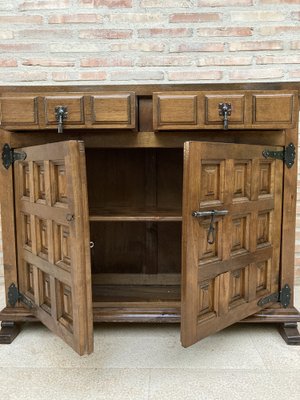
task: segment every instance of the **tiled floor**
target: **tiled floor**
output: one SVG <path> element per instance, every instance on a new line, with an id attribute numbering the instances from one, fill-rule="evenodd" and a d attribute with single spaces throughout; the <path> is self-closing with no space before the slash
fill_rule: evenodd
<path id="1" fill-rule="evenodd" d="M 286 346 L 273 325 L 235 325 L 187 349 L 180 347 L 179 326 L 169 325 L 104 325 L 95 327 L 95 352 L 90 356 L 79 357 L 60 340 L 40 324 L 31 324 L 24 327 L 19 335 L 11 345 L 0 345 L 0 398 L 6 400 L 53 400 L 93 399 L 114 400 L 216 400 L 220 399 L 241 400 L 274 400 L 279 399 L 300 400 L 300 346 Z M 297 297 L 296 302 L 300 308 L 300 287 L 296 288 Z M 0 281 L 0 298 L 3 299 L 3 282 Z"/>

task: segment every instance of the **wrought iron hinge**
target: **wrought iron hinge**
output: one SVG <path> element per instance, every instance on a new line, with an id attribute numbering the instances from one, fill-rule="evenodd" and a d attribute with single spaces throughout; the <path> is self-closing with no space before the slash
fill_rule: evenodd
<path id="1" fill-rule="evenodd" d="M 7 143 L 3 146 L 2 153 L 2 160 L 3 166 L 7 169 L 16 161 L 21 160 L 21 161 L 26 159 L 27 155 L 24 151 L 14 151 Z"/>
<path id="2" fill-rule="evenodd" d="M 290 143 L 284 150 L 280 151 L 276 151 L 264 150 L 261 154 L 266 158 L 273 158 L 283 160 L 288 168 L 291 168 L 294 164 L 296 153 L 295 147 L 293 143 Z"/>
<path id="3" fill-rule="evenodd" d="M 18 301 L 20 301 L 22 302 L 30 308 L 34 308 L 34 303 L 32 302 L 21 293 L 18 290 L 18 289 L 14 283 L 13 283 L 9 286 L 8 291 L 8 303 L 13 307 L 15 306 Z"/>
<path id="4" fill-rule="evenodd" d="M 291 298 L 291 289 L 289 285 L 287 284 L 286 283 L 279 293 L 274 293 L 266 297 L 259 300 L 257 304 L 258 304 L 258 306 L 262 307 L 269 303 L 274 302 L 279 302 L 282 304 L 283 308 L 287 308 L 289 306 Z"/>

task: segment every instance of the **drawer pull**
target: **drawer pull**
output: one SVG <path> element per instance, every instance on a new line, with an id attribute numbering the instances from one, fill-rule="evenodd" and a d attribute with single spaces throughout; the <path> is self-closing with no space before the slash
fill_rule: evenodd
<path id="1" fill-rule="evenodd" d="M 219 115 L 222 116 L 223 116 L 223 126 L 224 130 L 227 130 L 228 128 L 228 116 L 232 115 L 231 114 L 232 109 L 231 107 L 231 103 L 219 103 Z"/>
<path id="2" fill-rule="evenodd" d="M 215 216 L 223 216 L 228 214 L 228 210 L 210 210 L 208 211 L 194 211 L 192 212 L 192 216 L 197 218 L 202 217 L 211 217 L 210 224 L 208 229 L 207 238 L 207 242 L 212 245 L 215 241 Z"/>
<path id="3" fill-rule="evenodd" d="M 63 123 L 65 119 L 66 121 L 68 114 L 67 107 L 63 106 L 59 106 L 55 107 L 55 114 L 58 125 L 58 133 L 63 133 Z"/>

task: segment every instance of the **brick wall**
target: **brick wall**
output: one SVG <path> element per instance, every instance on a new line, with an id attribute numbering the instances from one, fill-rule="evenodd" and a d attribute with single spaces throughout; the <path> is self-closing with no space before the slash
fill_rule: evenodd
<path id="1" fill-rule="evenodd" d="M 300 78 L 300 0 L 30 0 L 0 0 L 0 84 L 33 84 L 103 83 L 136 81 L 175 82 L 219 82 L 296 80 Z"/>
<path id="2" fill-rule="evenodd" d="M 94 84 L 129 83 L 235 82 L 274 81 L 295 81 L 300 79 L 300 0 L 27 0 L 0 0 L 0 85 Z M 296 262 L 298 266 L 297 273 L 300 281 L 300 200 L 298 210 Z"/>

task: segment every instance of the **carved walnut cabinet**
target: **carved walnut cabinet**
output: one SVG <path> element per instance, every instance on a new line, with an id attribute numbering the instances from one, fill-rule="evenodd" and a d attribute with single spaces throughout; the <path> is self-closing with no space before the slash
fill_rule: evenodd
<path id="1" fill-rule="evenodd" d="M 46 87 L 0 87 L 1 205 L 6 301 L 6 306 L 0 313 L 1 324 L 0 343 L 10 343 L 18 333 L 22 322 L 39 320 L 80 354 L 92 353 L 93 349 L 93 323 L 101 322 L 181 322 L 181 344 L 185 347 L 236 322 L 276 322 L 284 339 L 290 344 L 300 344 L 297 326 L 300 316 L 293 304 L 295 215 L 297 167 L 296 157 L 298 113 L 298 90 L 293 90 L 293 84 L 269 84 L 225 85 L 161 85 Z"/>

